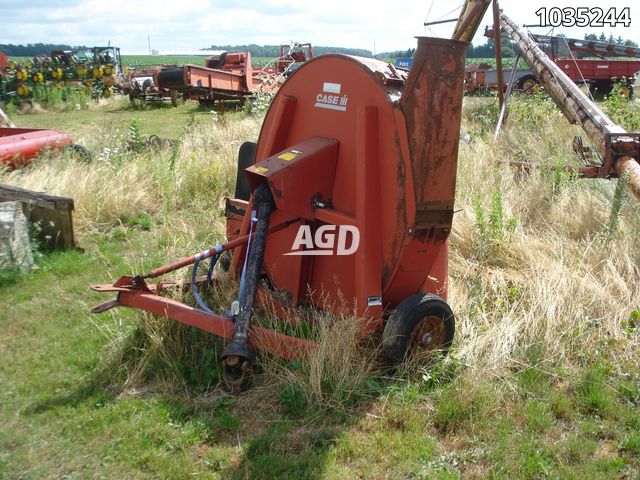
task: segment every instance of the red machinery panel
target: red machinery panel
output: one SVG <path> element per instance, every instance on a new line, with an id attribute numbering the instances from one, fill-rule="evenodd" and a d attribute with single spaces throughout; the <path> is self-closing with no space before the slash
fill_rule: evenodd
<path id="1" fill-rule="evenodd" d="M 464 42 L 421 38 L 416 62 L 409 77 L 382 61 L 335 55 L 325 55 L 305 64 L 281 88 L 265 118 L 258 145 L 256 166 L 248 168 L 254 183 L 256 170 L 315 138 L 332 139 L 338 146 L 334 159 L 324 161 L 327 170 L 320 176 L 317 164 L 306 173 L 304 158 L 292 169 L 287 181 L 297 191 L 295 205 L 278 204 L 279 187 L 271 186 L 277 207 L 272 222 L 278 223 L 299 216 L 314 220 L 295 225 L 268 238 L 264 261 L 266 272 L 275 288 L 286 293 L 294 305 L 306 300 L 335 312 L 356 312 L 379 321 L 383 307 L 393 307 L 413 293 L 428 291 L 446 297 L 447 267 L 447 240 L 452 221 L 464 66 Z M 360 246 L 353 255 L 324 254 L 301 257 L 290 253 L 304 223 L 310 224 L 313 233 L 328 225 L 357 228 Z M 334 171 L 332 187 L 312 213 L 307 210 L 327 180 L 325 175 Z M 238 266 L 243 253 L 239 248 L 234 256 Z M 345 231 L 337 228 L 333 233 L 337 236 Z M 249 231 L 245 220 L 242 235 Z"/>
<path id="2" fill-rule="evenodd" d="M 574 81 L 579 81 L 583 79 L 596 80 L 604 80 L 628 78 L 633 78 L 636 72 L 640 71 L 640 61 L 614 60 L 580 60 L 566 59 L 564 60 L 556 60 L 555 63 Z"/>

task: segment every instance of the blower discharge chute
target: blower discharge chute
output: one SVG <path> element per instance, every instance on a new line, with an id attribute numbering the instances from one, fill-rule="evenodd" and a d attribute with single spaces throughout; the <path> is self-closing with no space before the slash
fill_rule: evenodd
<path id="1" fill-rule="evenodd" d="M 341 55 L 323 55 L 303 65 L 283 84 L 266 115 L 258 143 L 241 146 L 236 196 L 226 200 L 228 242 L 142 276 L 121 278 L 113 285 L 93 286 L 97 291 L 117 291 L 118 299 L 94 308 L 97 313 L 119 305 L 139 308 L 194 326 L 231 340 L 223 354 L 223 379 L 232 390 L 243 390 L 249 382 L 255 348 L 292 359 L 316 347 L 314 342 L 279 333 L 252 323 L 253 306 L 271 295 L 282 308 L 310 306 L 338 315 L 356 312 L 363 334 L 383 333 L 383 354 L 393 364 L 410 357 L 448 348 L 454 336 L 454 317 L 447 303 L 448 243 L 453 215 L 466 48 L 489 2 L 476 0 L 463 9 L 453 40 L 420 37 L 411 73 L 399 71 L 385 61 Z M 150 284 L 144 281 L 233 249 L 231 272 L 237 272 L 241 284 L 237 302 L 224 314 L 213 313 L 199 298 L 197 284 L 210 281 L 212 274 L 191 281 L 200 308 L 193 308 L 161 295 L 175 281 Z"/>

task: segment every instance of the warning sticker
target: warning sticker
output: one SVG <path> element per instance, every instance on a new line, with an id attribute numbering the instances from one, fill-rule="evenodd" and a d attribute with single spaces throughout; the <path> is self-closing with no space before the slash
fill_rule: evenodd
<path id="1" fill-rule="evenodd" d="M 287 152 L 283 153 L 276 158 L 278 158 L 286 161 L 290 161 L 294 159 L 298 156 L 298 154 L 293 152 Z"/>

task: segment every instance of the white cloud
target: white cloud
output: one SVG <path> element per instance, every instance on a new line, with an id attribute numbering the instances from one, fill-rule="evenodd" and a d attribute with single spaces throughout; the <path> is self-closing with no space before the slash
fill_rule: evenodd
<path id="1" fill-rule="evenodd" d="M 384 2 L 332 0 L 304 3 L 287 0 L 265 0 L 249 3 L 238 0 L 202 0 L 196 5 L 175 1 L 165 3 L 157 0 L 36 0 L 25 3 L 15 0 L 0 0 L 0 11 L 4 21 L 0 33 L 0 43 L 30 43 L 105 44 L 109 41 L 125 50 L 146 50 L 148 34 L 154 49 L 192 49 L 208 47 L 212 44 L 237 44 L 246 43 L 273 44 L 288 40 L 309 41 L 316 45 L 355 47 L 372 49 L 375 43 L 377 51 L 405 49 L 415 45 L 414 35 L 449 37 L 453 26 L 449 24 L 426 28 L 422 25 L 429 11 L 428 20 L 456 17 L 461 2 L 400 0 Z M 604 2 L 591 0 L 539 0 L 529 2 L 502 0 L 501 7 L 517 23 L 536 23 L 535 11 L 540 7 L 579 6 L 608 8 L 630 6 L 625 0 L 611 0 Z M 582 38 L 584 33 L 591 32 L 619 35 L 640 42 L 640 35 L 633 16 L 640 7 L 632 7 L 632 26 L 613 28 L 557 29 L 556 33 Z M 474 43 L 485 43 L 481 33 L 491 19 L 488 14 Z"/>

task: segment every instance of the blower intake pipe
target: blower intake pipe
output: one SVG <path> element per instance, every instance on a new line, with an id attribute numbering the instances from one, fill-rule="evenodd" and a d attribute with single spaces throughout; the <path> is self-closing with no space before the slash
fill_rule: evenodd
<path id="1" fill-rule="evenodd" d="M 254 303 L 261 275 L 270 218 L 272 212 L 275 208 L 272 195 L 267 184 L 263 184 L 254 190 L 254 205 L 257 210 L 257 221 L 255 227 L 255 236 L 253 240 L 245 273 L 245 284 L 239 299 L 240 309 L 238 314 L 234 318 L 234 334 L 233 339 L 225 349 L 222 355 L 222 369 L 223 379 L 228 389 L 235 392 L 244 390 L 250 382 L 252 365 L 255 356 L 248 344 L 249 334 Z"/>

